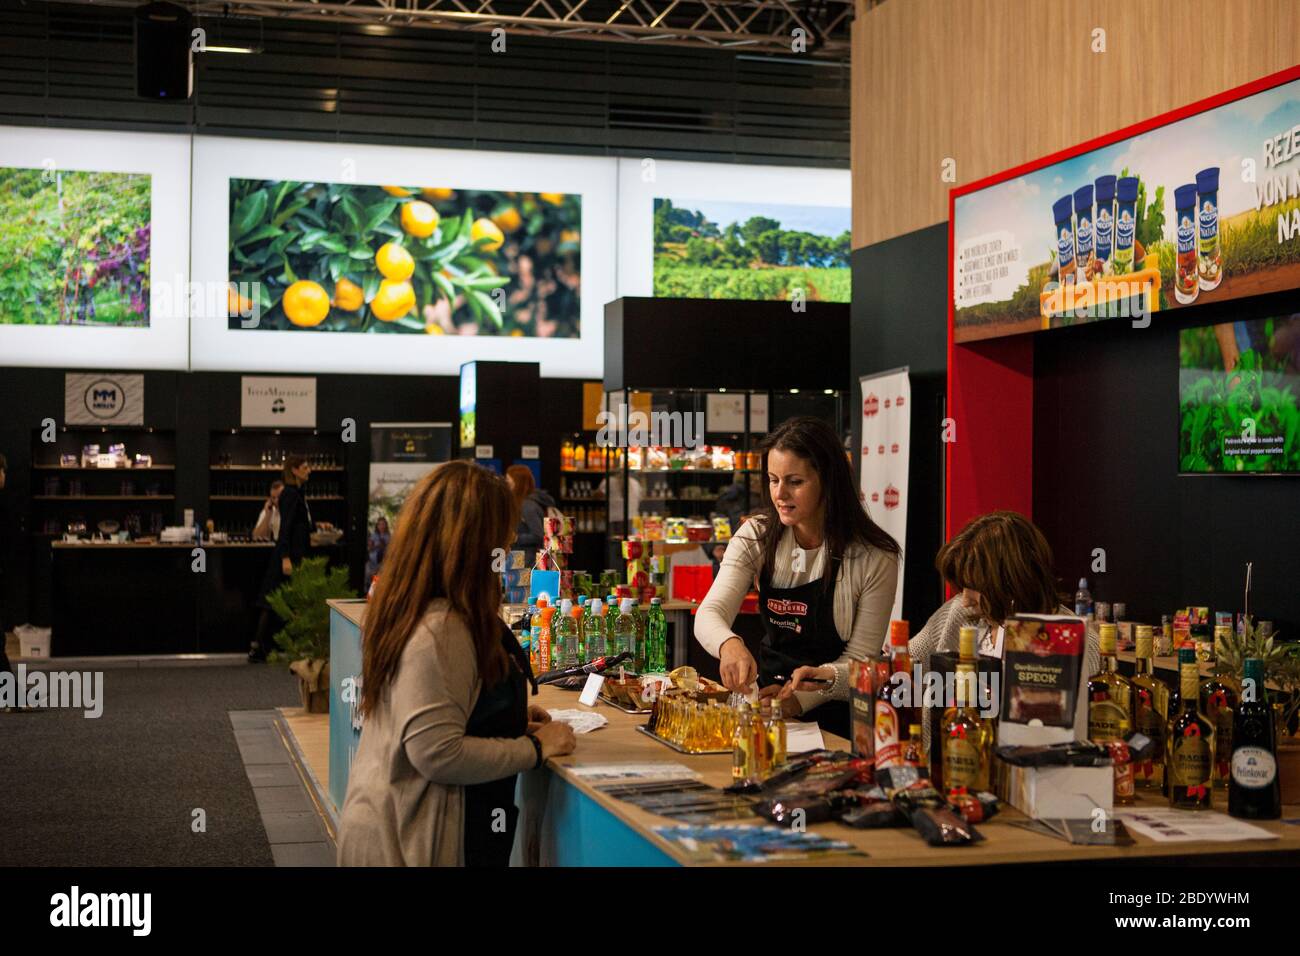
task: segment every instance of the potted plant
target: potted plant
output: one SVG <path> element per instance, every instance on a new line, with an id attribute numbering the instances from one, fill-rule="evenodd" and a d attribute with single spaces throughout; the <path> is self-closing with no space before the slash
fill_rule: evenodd
<path id="1" fill-rule="evenodd" d="M 1300 646 L 1277 643 L 1277 635 L 1261 636 L 1256 629 L 1253 620 L 1247 615 L 1241 635 L 1232 634 L 1224 637 L 1216 656 L 1215 673 L 1233 678 L 1239 687 L 1246 658 L 1258 658 L 1263 662 L 1265 682 L 1274 685 L 1269 694 L 1277 721 L 1277 759 L 1283 804 L 1300 803 L 1300 731 L 1292 732 L 1300 706 Z"/>
<path id="2" fill-rule="evenodd" d="M 347 585 L 347 568 L 329 568 L 327 557 L 306 558 L 295 568 L 287 581 L 268 595 L 268 603 L 286 625 L 273 636 L 278 648 L 268 656 L 273 663 L 288 663 L 290 672 L 298 677 L 304 709 L 310 713 L 327 713 L 329 709 L 329 621 L 327 600 L 337 598 L 356 598 L 356 593 Z"/>

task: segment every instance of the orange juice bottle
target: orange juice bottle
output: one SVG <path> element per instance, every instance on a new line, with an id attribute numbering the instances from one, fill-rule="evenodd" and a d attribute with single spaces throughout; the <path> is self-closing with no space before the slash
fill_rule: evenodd
<path id="1" fill-rule="evenodd" d="M 573 460 L 574 454 L 573 443 L 567 439 L 562 443 L 561 452 L 561 469 L 565 471 L 573 470 Z"/>

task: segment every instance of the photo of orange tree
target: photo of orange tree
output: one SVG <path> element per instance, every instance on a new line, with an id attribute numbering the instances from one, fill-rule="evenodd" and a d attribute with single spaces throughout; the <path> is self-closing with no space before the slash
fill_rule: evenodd
<path id="1" fill-rule="evenodd" d="M 0 167 L 0 324 L 148 327 L 151 224 L 151 180 L 147 174 Z"/>
<path id="2" fill-rule="evenodd" d="M 229 328 L 343 332 L 483 335 L 574 338 L 580 335 L 580 258 L 581 196 L 573 194 L 482 191 L 408 185 L 371 185 L 230 179 Z M 259 322 L 248 324 L 255 296 L 260 310 Z"/>

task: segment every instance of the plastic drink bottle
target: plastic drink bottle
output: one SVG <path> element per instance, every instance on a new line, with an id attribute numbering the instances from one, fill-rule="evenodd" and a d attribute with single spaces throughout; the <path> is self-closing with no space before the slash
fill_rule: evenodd
<path id="1" fill-rule="evenodd" d="M 632 613 L 632 598 L 623 598 L 611 625 L 611 631 L 613 638 L 613 653 L 618 654 L 626 652 L 633 655 L 633 660 L 636 661 L 638 649 L 636 645 L 635 623 Z"/>
<path id="2" fill-rule="evenodd" d="M 565 598 L 560 604 L 559 614 L 553 629 L 553 638 L 558 654 L 558 666 L 562 668 L 576 666 L 578 662 L 578 624 L 573 614 L 572 602 Z"/>

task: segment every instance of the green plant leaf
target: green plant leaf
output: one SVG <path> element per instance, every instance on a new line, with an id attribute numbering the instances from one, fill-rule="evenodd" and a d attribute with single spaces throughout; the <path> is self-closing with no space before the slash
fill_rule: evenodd
<path id="1" fill-rule="evenodd" d="M 261 222 L 265 215 L 268 203 L 268 197 L 265 189 L 259 189 L 239 202 L 232 217 L 230 232 L 230 241 L 232 245 L 251 230 L 257 224 Z"/>
<path id="2" fill-rule="evenodd" d="M 483 313 L 500 329 L 503 324 L 502 316 L 494 300 L 486 294 L 476 289 L 470 289 L 467 294 L 471 300 L 478 303 Z"/>

